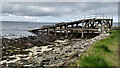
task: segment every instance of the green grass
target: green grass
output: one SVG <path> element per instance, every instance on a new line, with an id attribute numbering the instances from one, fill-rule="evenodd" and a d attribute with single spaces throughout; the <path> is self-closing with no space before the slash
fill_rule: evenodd
<path id="1" fill-rule="evenodd" d="M 113 30 L 108 32 L 112 35 L 107 37 L 106 38 L 98 41 L 93 44 L 92 44 L 90 49 L 85 52 L 87 53 L 82 54 L 78 61 L 75 63 L 75 66 L 118 66 L 118 52 L 117 54 L 118 48 L 118 30 Z"/>

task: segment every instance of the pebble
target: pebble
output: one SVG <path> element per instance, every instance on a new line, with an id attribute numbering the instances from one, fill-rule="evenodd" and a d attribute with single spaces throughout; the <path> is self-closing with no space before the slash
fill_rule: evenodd
<path id="1" fill-rule="evenodd" d="M 44 66 L 51 66 L 49 65 L 54 66 L 58 66 L 62 64 L 69 58 L 70 58 L 70 56 L 76 53 L 78 53 L 79 58 L 81 54 L 81 53 L 86 51 L 87 47 L 92 44 L 92 43 L 97 41 L 98 40 L 105 38 L 107 36 L 109 36 L 109 34 L 102 34 L 100 35 L 90 39 L 80 40 L 82 39 L 72 39 L 75 41 L 71 42 L 67 39 L 63 40 L 56 40 L 55 43 L 54 43 L 50 45 L 37 47 L 38 46 L 35 46 L 29 49 L 26 49 L 27 52 L 28 50 L 32 52 L 27 53 L 29 54 L 23 55 L 18 55 L 8 56 L 11 58 L 17 57 L 15 58 L 17 59 L 11 60 L 8 62 L 6 61 L 8 60 L 5 60 L 1 62 L 0 63 L 1 64 L 6 63 L 14 63 L 18 61 L 20 61 L 22 62 L 18 62 L 23 64 L 25 65 L 24 66 L 28 67 L 33 65 L 36 64 L 44 64 Z M 23 62 L 21 61 L 20 57 L 24 57 L 22 59 L 26 60 Z M 27 62 L 30 60 L 32 61 L 28 64 L 24 64 L 26 63 L 29 63 Z M 26 44 L 32 46 L 32 43 L 31 43 Z M 70 42 L 70 46 L 69 44 Z M 31 58 L 32 56 L 32 60 Z"/>

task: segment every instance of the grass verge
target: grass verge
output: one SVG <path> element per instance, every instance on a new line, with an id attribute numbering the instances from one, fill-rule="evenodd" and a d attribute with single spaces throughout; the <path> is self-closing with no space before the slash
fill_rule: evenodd
<path id="1" fill-rule="evenodd" d="M 118 66 L 118 52 L 117 54 L 118 48 L 118 30 L 112 30 L 108 32 L 112 35 L 110 36 L 109 36 L 104 39 L 98 41 L 91 45 L 90 49 L 87 50 L 86 53 L 82 54 L 78 61 L 75 63 L 75 66 Z"/>

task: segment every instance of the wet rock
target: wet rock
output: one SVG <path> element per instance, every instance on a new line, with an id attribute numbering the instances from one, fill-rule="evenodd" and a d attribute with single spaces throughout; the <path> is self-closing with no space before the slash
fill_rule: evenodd
<path id="1" fill-rule="evenodd" d="M 71 52 L 73 51 L 69 49 L 64 52 Z"/>
<path id="2" fill-rule="evenodd" d="M 29 56 L 25 55 L 27 56 L 20 56 L 20 58 L 27 58 Z"/>
<path id="3" fill-rule="evenodd" d="M 7 57 L 5 56 L 1 59 L 3 60 L 7 60 Z"/>
<path id="4" fill-rule="evenodd" d="M 37 52 L 41 52 L 39 49 Z"/>
<path id="5" fill-rule="evenodd" d="M 14 57 L 8 59 L 12 60 L 17 59 Z"/>
<path id="6" fill-rule="evenodd" d="M 8 67 L 16 67 L 16 63 L 8 63 Z"/>
<path id="7" fill-rule="evenodd" d="M 48 45 L 47 44 L 48 48 L 52 48 L 54 46 L 52 45 Z"/>
<path id="8" fill-rule="evenodd" d="M 67 40 L 69 39 L 56 40 L 56 37 L 55 37 L 51 35 L 50 36 L 46 35 L 41 35 L 33 36 L 23 37 L 16 39 L 8 39 L 4 38 L 3 43 L 4 47 L 3 50 L 4 50 L 3 52 L 4 56 L 9 55 L 13 55 L 8 59 L 11 60 L 7 63 L 12 63 L 11 59 L 12 60 L 15 62 L 18 62 L 19 64 L 23 64 L 22 65 L 27 67 L 32 66 L 36 66 L 38 65 L 43 66 L 47 65 L 45 66 L 53 65 L 58 66 L 60 65 L 69 58 L 70 58 L 70 56 L 76 53 L 78 54 L 75 57 L 78 57 L 79 54 L 80 57 L 80 53 L 85 52 L 85 51 L 89 45 L 93 44 L 92 43 L 105 37 L 106 35 L 102 34 L 104 35 L 100 35 L 95 37 L 91 39 L 75 39 Z M 11 50 L 15 50 L 13 52 L 9 51 Z M 7 61 L 2 61 L 2 63 L 6 62 Z M 14 55 L 18 56 L 14 58 Z M 20 54 L 19 56 L 16 54 Z M 52 42 L 52 43 L 49 42 L 53 41 Z M 26 55 L 28 56 L 23 56 Z"/>
<path id="9" fill-rule="evenodd" d="M 46 60 L 42 60 L 41 64 L 44 65 L 48 65 L 50 61 L 50 59 L 44 59 Z"/>
<path id="10" fill-rule="evenodd" d="M 42 55 L 42 53 L 40 53 L 36 55 L 38 56 L 36 57 L 41 57 Z"/>

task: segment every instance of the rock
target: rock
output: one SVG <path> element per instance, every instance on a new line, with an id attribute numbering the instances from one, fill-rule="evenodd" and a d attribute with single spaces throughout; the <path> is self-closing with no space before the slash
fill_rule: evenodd
<path id="1" fill-rule="evenodd" d="M 44 59 L 46 60 L 42 60 L 42 62 L 49 62 L 51 60 L 49 59 Z"/>
<path id="2" fill-rule="evenodd" d="M 28 65 L 24 65 L 24 67 L 32 67 L 32 64 Z"/>
<path id="3" fill-rule="evenodd" d="M 19 60 L 20 60 L 20 58 L 16 58 L 16 59 L 6 62 L 9 63 L 14 63 Z"/>
<path id="4" fill-rule="evenodd" d="M 68 41 L 67 39 L 63 40 L 56 40 L 55 43 L 64 43 Z"/>
<path id="5" fill-rule="evenodd" d="M 88 43 L 84 43 L 83 47 L 84 45 L 84 47 L 90 44 Z"/>
<path id="6" fill-rule="evenodd" d="M 59 54 L 61 53 L 56 51 L 55 54 Z"/>
<path id="7" fill-rule="evenodd" d="M 81 55 L 82 54 L 77 55 L 80 57 Z"/>
<path id="8" fill-rule="evenodd" d="M 14 57 L 8 59 L 12 60 L 17 59 Z"/>
<path id="9" fill-rule="evenodd" d="M 84 49 L 85 47 L 84 46 L 80 46 L 79 49 Z"/>
<path id="10" fill-rule="evenodd" d="M 6 61 L 8 60 L 2 60 L 1 62 L 0 60 L 0 65 L 8 62 Z"/>
<path id="11" fill-rule="evenodd" d="M 31 52 L 29 52 L 28 56 L 33 56 L 33 53 Z"/>
<path id="12" fill-rule="evenodd" d="M 41 57 L 42 55 L 42 53 L 38 53 L 37 56 L 37 57 Z"/>
<path id="13" fill-rule="evenodd" d="M 22 65 L 27 67 L 32 66 L 40 65 L 40 66 L 44 65 L 43 66 L 47 65 L 45 66 L 53 65 L 58 66 L 60 65 L 72 55 L 76 54 L 75 58 L 76 57 L 82 55 L 78 53 L 86 52 L 85 51 L 89 46 L 90 48 L 89 44 L 90 46 L 93 42 L 97 42 L 96 41 L 101 39 L 109 35 L 102 34 L 100 35 L 95 37 L 91 39 L 75 39 L 67 40 L 69 39 L 56 40 L 57 38 L 51 35 L 50 36 L 46 35 L 31 36 L 27 37 L 23 37 L 16 39 L 5 39 L 4 37 L 3 43 L 4 47 L 3 49 L 4 53 L 3 51 L 4 56 L 8 55 L 10 54 L 7 52 L 12 52 L 11 51 L 7 51 L 8 49 L 10 50 L 10 48 L 16 49 L 14 53 L 13 51 L 13 55 L 9 57 L 10 59 L 11 60 L 7 62 L 10 63 L 14 63 L 11 61 L 17 62 Z M 27 56 L 25 56 L 20 54 L 25 54 Z M 6 58 L 4 62 L 1 63 L 5 63 L 6 62 Z M 19 54 L 21 55 L 17 55 L 17 53 L 21 53 Z M 20 59 L 16 61 L 15 61 L 16 59 Z M 10 46 L 12 45 L 12 47 L 8 47 Z M 9 54 L 5 54 L 6 52 Z M 15 53 L 16 57 L 14 55 Z M 22 50 L 23 49 L 25 50 Z M 24 53 L 25 52 L 27 53 Z"/>
<path id="14" fill-rule="evenodd" d="M 41 52 L 39 49 L 37 52 Z"/>
<path id="15" fill-rule="evenodd" d="M 27 58 L 29 56 L 20 56 L 20 58 Z"/>
<path id="16" fill-rule="evenodd" d="M 47 44 L 48 48 L 52 48 L 54 46 L 52 45 L 48 45 Z"/>
<path id="17" fill-rule="evenodd" d="M 73 51 L 69 49 L 64 52 L 71 52 Z"/>
<path id="18" fill-rule="evenodd" d="M 48 65 L 50 61 L 50 59 L 45 59 L 43 60 L 42 60 L 41 64 L 44 65 Z"/>
<path id="19" fill-rule="evenodd" d="M 7 60 L 7 57 L 5 56 L 1 59 L 3 60 Z"/>
<path id="20" fill-rule="evenodd" d="M 69 43 L 65 42 L 66 43 L 62 43 L 62 45 L 67 46 L 68 46 Z"/>
<path id="21" fill-rule="evenodd" d="M 105 35 L 105 36 L 109 36 L 111 34 L 108 33 L 106 34 Z"/>
<path id="22" fill-rule="evenodd" d="M 8 63 L 8 67 L 16 67 L 16 63 Z"/>
<path id="23" fill-rule="evenodd" d="M 83 49 L 81 49 L 80 52 L 85 52 L 85 50 Z"/>

